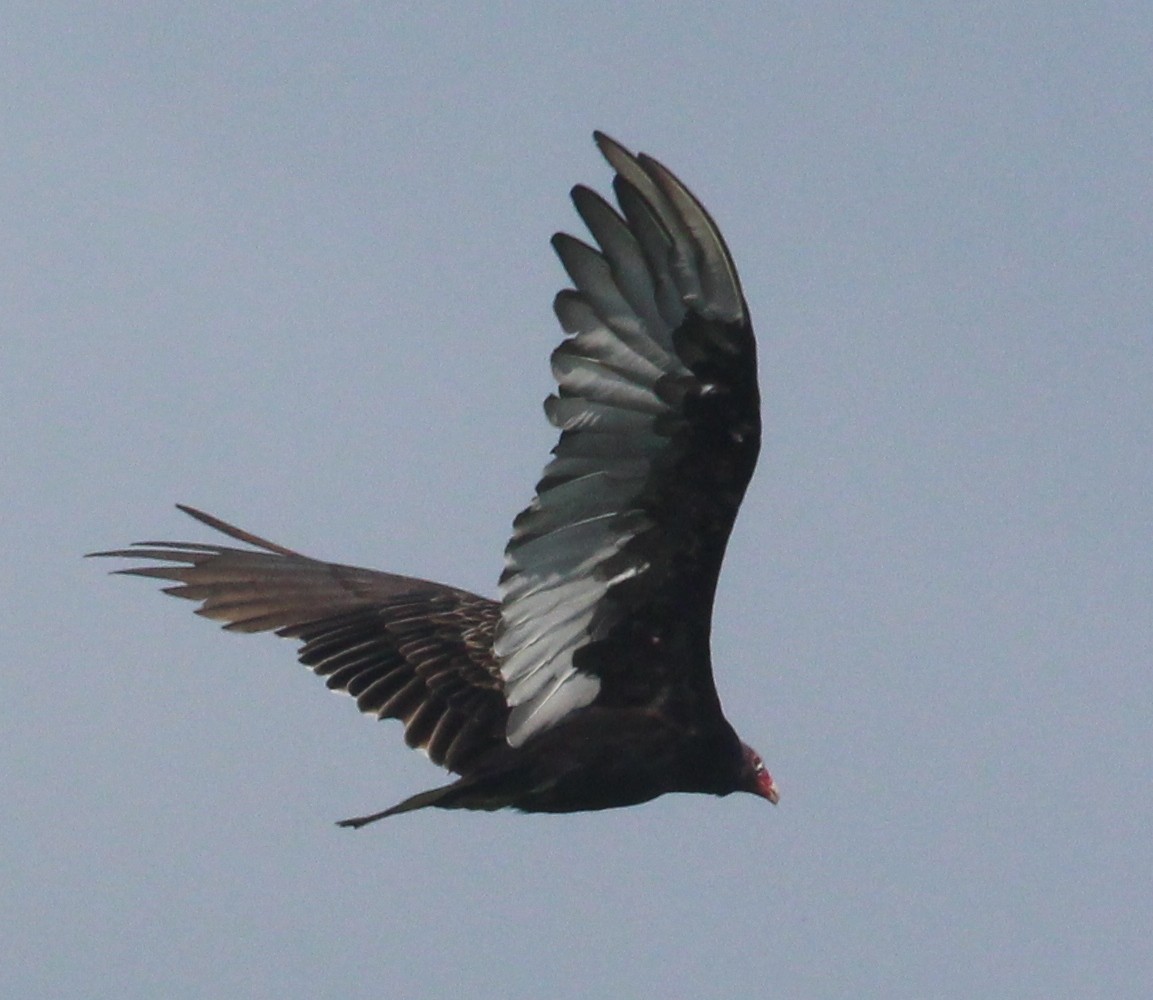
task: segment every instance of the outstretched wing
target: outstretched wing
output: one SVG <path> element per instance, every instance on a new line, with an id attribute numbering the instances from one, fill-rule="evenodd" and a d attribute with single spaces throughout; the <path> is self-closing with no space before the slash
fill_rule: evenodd
<path id="1" fill-rule="evenodd" d="M 270 631 L 302 641 L 299 660 L 325 679 L 329 688 L 351 694 L 362 712 L 404 722 L 406 742 L 448 769 L 459 774 L 495 746 L 503 744 L 508 711 L 491 646 L 500 608 L 495 602 L 472 593 L 423 580 L 315 560 L 248 533 L 200 511 L 181 506 L 189 515 L 254 549 L 180 542 L 142 542 L 129 549 L 93 554 L 151 560 L 153 564 L 116 572 L 176 582 L 164 592 L 201 603 L 196 613 L 224 623 L 224 629 L 242 632 Z"/>
<path id="2" fill-rule="evenodd" d="M 713 597 L 725 547 L 760 448 L 760 423 L 754 337 L 736 271 L 719 231 L 701 204 L 668 169 L 644 154 L 635 156 L 599 132 L 595 141 L 617 174 L 614 183 L 620 213 L 588 188 L 575 187 L 571 197 L 600 250 L 561 233 L 552 241 L 575 287 L 558 294 L 554 310 L 569 335 L 551 357 L 559 392 L 546 401 L 546 414 L 562 434 L 530 506 L 518 516 L 506 554 L 500 623 L 495 644 L 510 706 L 508 741 L 517 746 L 585 704 L 647 706 L 672 704 L 689 723 L 720 717 L 707 649 Z"/>

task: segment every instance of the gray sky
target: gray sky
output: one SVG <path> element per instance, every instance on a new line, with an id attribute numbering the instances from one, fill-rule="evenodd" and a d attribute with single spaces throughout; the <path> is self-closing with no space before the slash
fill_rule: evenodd
<path id="1" fill-rule="evenodd" d="M 1092 4 L 286 4 L 262 6 L 11 3 L 2 33 L 0 422 L 4 639 L 0 995 L 16 997 L 442 997 L 1139 998 L 1153 979 L 1152 615 L 1153 13 L 1146 2 Z M 111 578 L 79 553 L 148 538 L 212 539 L 170 506 L 187 501 L 309 554 L 412 573 L 493 594 L 512 515 L 527 501 L 554 438 L 539 409 L 558 332 L 549 303 L 563 276 L 546 243 L 556 228 L 580 230 L 566 193 L 578 181 L 606 190 L 610 175 L 589 140 L 594 127 L 663 159 L 700 195 L 722 225 L 742 275 L 759 334 L 767 439 L 722 578 L 713 637 L 718 683 L 732 722 L 767 757 L 783 802 L 676 796 L 628 811 L 561 817 L 423 812 L 350 833 L 331 825 L 441 782 L 443 774 L 298 666 L 286 641 L 225 635 L 142 581 Z"/>

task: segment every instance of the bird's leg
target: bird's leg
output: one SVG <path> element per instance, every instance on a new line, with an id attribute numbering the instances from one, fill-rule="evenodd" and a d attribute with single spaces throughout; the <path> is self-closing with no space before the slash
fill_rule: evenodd
<path id="1" fill-rule="evenodd" d="M 457 808 L 461 806 L 452 804 L 451 800 L 454 792 L 458 790 L 462 782 L 456 782 L 449 785 L 428 790 L 414 795 L 398 804 L 380 812 L 339 821 L 338 826 L 348 828 L 358 828 L 389 816 L 431 806 L 446 808 Z"/>
<path id="2" fill-rule="evenodd" d="M 372 814 L 338 821 L 336 825 L 343 828 L 350 828 L 357 829 L 363 826 L 384 818 L 392 813 L 392 810 L 386 810 Z"/>

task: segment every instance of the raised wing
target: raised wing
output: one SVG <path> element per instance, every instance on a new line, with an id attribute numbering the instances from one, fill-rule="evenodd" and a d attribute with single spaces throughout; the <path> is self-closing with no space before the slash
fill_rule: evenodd
<path id="1" fill-rule="evenodd" d="M 704 207 L 664 166 L 644 154 L 635 156 L 599 132 L 595 141 L 617 173 L 614 183 L 620 213 L 588 188 L 576 187 L 571 196 L 600 250 L 561 233 L 552 241 L 575 287 L 558 294 L 554 308 L 568 337 L 552 355 L 558 393 L 546 400 L 546 414 L 562 434 L 531 504 L 516 519 L 503 573 L 501 618 L 495 644 L 510 706 L 507 740 L 517 746 L 583 705 L 673 706 L 683 720 L 696 723 L 720 714 L 709 663 L 708 638 L 715 585 L 731 529 L 759 452 L 760 424 L 754 338 L 739 280 L 723 239 Z"/>
<path id="2" fill-rule="evenodd" d="M 460 590 L 423 580 L 315 560 L 248 533 L 200 511 L 181 506 L 192 517 L 256 549 L 177 542 L 143 542 L 129 549 L 93 554 L 151 560 L 155 563 L 116 572 L 176 582 L 164 592 L 201 603 L 196 613 L 224 623 L 224 629 L 242 632 L 270 631 L 303 641 L 298 659 L 326 680 L 328 688 L 351 694 L 362 712 L 404 722 L 406 743 L 426 751 L 431 760 L 459 774 L 504 739 L 507 711 L 491 646 L 500 608 L 494 601 Z"/>

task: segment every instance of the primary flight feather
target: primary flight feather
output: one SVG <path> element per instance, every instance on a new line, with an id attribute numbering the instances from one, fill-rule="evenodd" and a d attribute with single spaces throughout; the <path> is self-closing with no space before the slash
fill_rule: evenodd
<path id="1" fill-rule="evenodd" d="M 371 715 L 402 720 L 406 742 L 460 777 L 453 783 L 412 796 L 389 809 L 342 822 L 351 827 L 422 807 L 567 812 L 633 805 L 669 792 L 751 793 L 776 803 L 777 789 L 758 755 L 738 738 L 722 712 L 712 677 L 709 637 L 714 593 L 728 538 L 759 452 L 760 424 L 754 336 L 737 273 L 719 230 L 699 201 L 661 164 L 596 132 L 596 143 L 616 173 L 613 185 L 619 210 L 581 185 L 571 196 L 597 247 L 561 233 L 552 242 L 574 286 L 557 294 L 554 308 L 567 337 L 551 356 L 558 391 L 544 404 L 549 421 L 562 432 L 531 503 L 515 520 L 497 601 L 442 584 L 312 559 L 188 507 L 183 511 L 245 546 L 153 541 L 99 554 L 148 561 L 117 572 L 171 581 L 165 592 L 200 603 L 196 612 L 241 632 L 271 631 L 300 641 L 299 660 Z"/>

